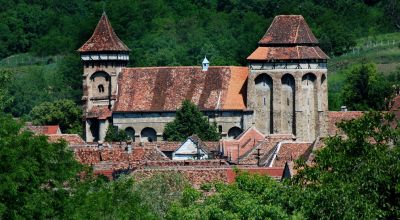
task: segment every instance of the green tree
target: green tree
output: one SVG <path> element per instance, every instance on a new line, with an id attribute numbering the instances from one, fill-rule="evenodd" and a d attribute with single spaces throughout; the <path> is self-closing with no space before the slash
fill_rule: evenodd
<path id="1" fill-rule="evenodd" d="M 123 130 L 119 130 L 118 127 L 116 127 L 111 124 L 110 124 L 107 130 L 105 138 L 105 141 L 110 142 L 118 142 L 127 141 L 129 138 L 125 131 Z"/>
<path id="2" fill-rule="evenodd" d="M 377 73 L 376 66 L 372 63 L 364 63 L 362 64 L 353 66 L 347 73 L 347 77 L 343 86 L 342 98 L 344 103 L 349 109 L 354 110 L 384 110 L 388 107 L 388 103 L 391 101 L 394 94 L 394 89 L 391 83 L 384 77 L 380 74 Z"/>
<path id="3" fill-rule="evenodd" d="M 214 141 L 219 140 L 220 136 L 221 135 L 217 132 L 216 123 L 210 124 L 208 120 L 198 108 L 197 106 L 192 103 L 188 100 L 184 100 L 182 103 L 182 107 L 176 111 L 175 119 L 171 122 L 166 124 L 164 131 L 164 138 L 170 141 L 184 141 L 188 137 L 196 133 L 203 141 Z"/>
<path id="4" fill-rule="evenodd" d="M 344 131 L 347 137 L 336 136 L 328 139 L 325 147 L 316 153 L 315 162 L 311 167 L 305 164 L 299 166 L 300 171 L 295 178 L 294 185 L 302 194 L 298 199 L 297 205 L 301 205 L 306 215 L 311 219 L 331 218 L 336 219 L 396 219 L 400 217 L 400 143 L 400 124 L 393 128 L 389 122 L 394 121 L 393 115 L 386 115 L 376 112 L 370 112 L 359 119 L 339 124 L 340 128 Z"/>
<path id="5" fill-rule="evenodd" d="M 47 137 L 34 135 L 30 132 L 21 130 L 22 124 L 8 116 L 0 115 L 0 203 L 0 219 L 44 219 L 53 218 L 59 214 L 62 210 L 62 201 L 69 195 L 64 184 L 75 179 L 76 175 L 81 169 L 81 165 L 74 159 L 72 151 L 69 150 L 65 142 L 47 143 Z"/>
<path id="6" fill-rule="evenodd" d="M 3 112 L 6 107 L 12 100 L 9 93 L 9 83 L 12 81 L 13 77 L 12 72 L 7 70 L 1 70 L 0 73 L 0 111 Z"/>
<path id="7" fill-rule="evenodd" d="M 65 133 L 73 133 L 82 134 L 82 112 L 81 108 L 76 105 L 72 100 L 60 100 L 52 103 L 48 102 L 45 102 L 33 108 L 29 115 L 35 125 L 59 125 L 62 132 Z"/>

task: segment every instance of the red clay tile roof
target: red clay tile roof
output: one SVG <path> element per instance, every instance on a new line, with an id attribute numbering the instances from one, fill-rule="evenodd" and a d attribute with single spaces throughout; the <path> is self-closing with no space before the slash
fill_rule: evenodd
<path id="1" fill-rule="evenodd" d="M 92 118 L 105 119 L 109 117 L 111 117 L 112 113 L 108 106 L 93 106 L 87 113 L 86 118 Z"/>
<path id="2" fill-rule="evenodd" d="M 294 60 L 317 59 L 328 59 L 329 57 L 318 47 L 319 43 L 308 26 L 304 18 L 300 15 L 281 15 L 275 17 L 272 23 L 265 34 L 259 42 L 259 47 L 246 59 L 251 60 L 259 61 L 272 60 Z"/>
<path id="3" fill-rule="evenodd" d="M 389 112 L 393 113 L 395 116 L 395 122 L 394 120 L 393 125 L 396 125 L 396 122 L 399 121 L 400 121 L 400 95 L 397 95 L 393 100 L 391 104 L 391 108 L 390 108 Z"/>
<path id="4" fill-rule="evenodd" d="M 80 52 L 84 52 L 115 51 L 122 51 L 126 52 L 131 50 L 118 38 L 118 37 L 115 33 L 108 19 L 107 14 L 103 13 L 90 39 L 83 45 L 77 50 Z"/>
<path id="5" fill-rule="evenodd" d="M 61 134 L 60 127 L 57 125 L 51 125 L 37 126 L 29 125 L 25 127 L 36 134 L 50 135 L 51 134 Z"/>
<path id="6" fill-rule="evenodd" d="M 224 156 L 228 157 L 228 159 L 232 162 L 237 163 L 239 158 L 243 156 L 250 151 L 256 147 L 260 142 L 264 140 L 265 136 L 254 127 L 251 127 L 244 132 L 235 139 L 231 140 L 222 140 L 222 145 Z"/>
<path id="7" fill-rule="evenodd" d="M 63 139 L 67 142 L 69 146 L 76 145 L 85 145 L 85 143 L 84 141 L 79 135 L 75 134 L 51 134 L 46 136 L 48 136 L 49 143 L 50 142 L 56 142 Z"/>
<path id="8" fill-rule="evenodd" d="M 285 60 L 318 59 L 328 59 L 329 57 L 317 46 L 292 46 L 290 47 L 259 47 L 246 59 L 251 60 Z"/>
<path id="9" fill-rule="evenodd" d="M 246 109 L 246 105 L 245 101 L 246 95 L 246 82 L 248 71 L 248 67 L 240 67 L 215 66 L 209 67 L 208 71 L 204 71 L 199 67 L 158 67 L 136 68 L 124 68 L 119 76 L 118 83 L 118 98 L 113 111 L 119 112 L 152 111 L 174 111 L 180 107 L 183 100 L 186 99 L 190 100 L 194 103 L 202 110 L 242 110 Z"/>
<path id="10" fill-rule="evenodd" d="M 265 45 L 288 44 L 297 44 L 295 45 L 303 44 L 314 45 L 318 44 L 318 41 L 313 34 L 305 20 L 302 15 L 280 15 L 275 17 L 267 31 L 263 37 L 259 42 L 259 45 Z"/>
<path id="11" fill-rule="evenodd" d="M 338 123 L 342 121 L 347 121 L 349 120 L 358 118 L 362 116 L 363 114 L 363 112 L 359 111 L 329 111 L 328 114 L 328 122 L 329 120 L 328 127 L 328 134 L 331 135 L 335 135 L 339 133 L 340 133 L 339 128 L 335 125 Z"/>
<path id="12" fill-rule="evenodd" d="M 284 167 L 286 162 L 290 161 L 294 161 L 301 158 L 307 160 L 311 153 L 312 147 L 312 143 L 298 143 L 295 142 L 291 143 L 282 143 L 280 148 L 275 160 L 273 162 L 273 167 Z"/>

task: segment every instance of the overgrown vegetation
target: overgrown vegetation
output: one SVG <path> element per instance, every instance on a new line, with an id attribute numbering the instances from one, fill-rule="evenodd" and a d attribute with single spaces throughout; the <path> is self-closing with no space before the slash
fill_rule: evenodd
<path id="1" fill-rule="evenodd" d="M 396 219 L 400 217 L 400 160 L 400 124 L 395 128 L 388 126 L 393 117 L 375 112 L 371 112 L 356 120 L 340 124 L 347 137 L 334 136 L 326 140 L 326 146 L 315 154 L 315 162 L 311 165 L 300 162 L 297 166 L 299 173 L 291 180 L 279 183 L 267 176 L 252 175 L 240 172 L 234 184 L 214 183 L 203 186 L 201 190 L 190 188 L 183 176 L 176 174 L 157 175 L 138 182 L 127 176 L 111 182 L 104 178 L 96 178 L 91 175 L 90 170 L 81 166 L 74 160 L 72 152 L 68 149 L 65 142 L 61 142 L 49 144 L 46 137 L 34 135 L 27 131 L 21 132 L 21 124 L 8 116 L 0 115 L 0 163 L 0 218 L 9 219 L 31 218 L 74 219 L 189 219 L 369 219 Z"/>
<path id="2" fill-rule="evenodd" d="M 361 111 L 372 110 L 388 110 L 389 104 L 400 87 L 400 67 L 395 71 L 388 74 L 383 74 L 378 71 L 376 65 L 373 63 L 368 63 L 364 60 L 359 64 L 355 64 L 331 76 L 329 80 L 329 90 L 328 94 L 329 102 L 329 110 L 339 110 L 341 106 L 345 105 L 350 110 L 357 110 Z"/>
<path id="3" fill-rule="evenodd" d="M 168 219 L 396 219 L 400 217 L 400 172 L 400 123 L 397 128 L 389 127 L 392 116 L 371 112 L 359 119 L 338 125 L 347 134 L 346 138 L 337 136 L 327 139 L 325 147 L 316 153 L 315 162 L 311 166 L 301 161 L 297 166 L 299 172 L 294 179 L 279 183 L 266 176 L 251 175 L 244 172 L 238 176 L 235 183 L 231 185 L 219 184 L 214 184 L 213 189 L 216 193 L 211 196 L 201 196 L 194 194 L 188 198 L 189 202 L 183 200 L 179 201 L 172 206 L 168 215 Z"/>
<path id="4" fill-rule="evenodd" d="M 83 133 L 82 128 L 82 109 L 78 106 L 71 100 L 60 100 L 52 103 L 48 102 L 44 102 L 37 106 L 33 108 L 29 115 L 30 118 L 35 125 L 59 125 L 62 133 L 81 134 Z"/>
<path id="5" fill-rule="evenodd" d="M 177 110 L 175 117 L 173 121 L 166 124 L 163 135 L 165 140 L 172 141 L 183 141 L 190 136 L 194 134 L 198 135 L 199 138 L 204 141 L 216 141 L 220 139 L 220 135 L 217 131 L 216 123 L 210 123 L 207 118 L 203 114 L 196 105 L 192 103 L 188 100 L 184 100 L 180 109 Z"/>
<path id="6" fill-rule="evenodd" d="M 129 138 L 128 136 L 124 130 L 119 130 L 118 127 L 116 127 L 111 124 L 108 127 L 105 138 L 104 140 L 107 142 L 120 142 L 129 140 Z"/>
<path id="7" fill-rule="evenodd" d="M 39 1 L 13 1 L 1 0 L 0 18 L 3 22 L 0 26 L 0 57 L 6 57 L 15 53 L 34 52 L 39 55 L 50 55 L 68 53 L 75 50 L 90 37 L 91 33 L 103 10 L 107 12 L 116 31 L 124 42 L 132 49 L 132 65 L 137 66 L 170 65 L 189 65 L 198 64 L 204 55 L 211 57 L 212 62 L 217 65 L 236 64 L 245 64 L 245 58 L 252 51 L 274 16 L 280 14 L 302 14 L 306 19 L 319 39 L 324 50 L 331 54 L 341 54 L 348 48 L 355 45 L 355 39 L 360 37 L 376 35 L 384 32 L 393 32 L 398 30 L 399 0 L 352 1 L 306 0 L 296 0 L 292 1 L 276 0 L 271 1 L 255 0 L 240 1 L 230 0 L 178 0 L 174 1 L 164 0 L 145 1 L 131 0 L 104 1 L 84 0 L 74 0 L 63 2 L 51 0 Z"/>

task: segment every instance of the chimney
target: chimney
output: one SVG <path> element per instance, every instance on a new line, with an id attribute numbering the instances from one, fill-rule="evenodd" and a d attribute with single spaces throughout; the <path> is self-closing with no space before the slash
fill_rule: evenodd
<path id="1" fill-rule="evenodd" d="M 343 112 L 347 112 L 347 107 L 345 106 L 341 106 L 341 111 Z"/>
<path id="2" fill-rule="evenodd" d="M 206 57 L 207 56 L 205 56 L 202 62 L 202 71 L 207 71 L 209 66 L 209 62 Z"/>
<path id="3" fill-rule="evenodd" d="M 132 145 L 131 141 L 128 141 L 127 144 L 127 148 L 126 149 L 128 153 L 132 153 Z"/>
<path id="4" fill-rule="evenodd" d="M 103 149 L 103 142 L 102 141 L 98 141 L 98 147 L 99 149 Z"/>

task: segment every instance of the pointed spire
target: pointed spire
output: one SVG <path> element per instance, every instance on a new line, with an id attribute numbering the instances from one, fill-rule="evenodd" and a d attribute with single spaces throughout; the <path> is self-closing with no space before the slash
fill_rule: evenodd
<path id="1" fill-rule="evenodd" d="M 205 57 L 207 56 L 205 56 L 202 62 L 202 69 L 203 71 L 207 71 L 209 66 L 209 62 L 207 58 Z"/>
<path id="2" fill-rule="evenodd" d="M 103 10 L 103 13 L 90 39 L 83 45 L 77 50 L 80 52 L 89 52 L 110 51 L 121 51 L 126 52 L 131 50 L 118 38 L 118 37 L 115 33 L 105 12 Z"/>

